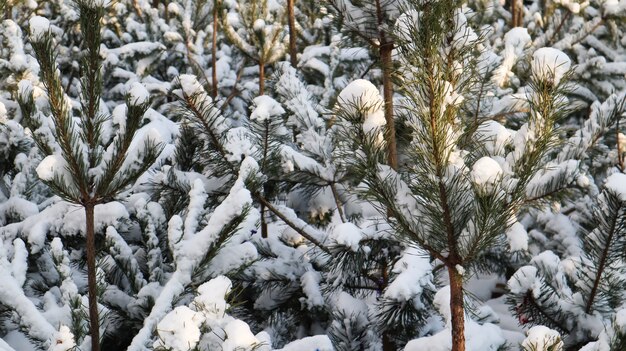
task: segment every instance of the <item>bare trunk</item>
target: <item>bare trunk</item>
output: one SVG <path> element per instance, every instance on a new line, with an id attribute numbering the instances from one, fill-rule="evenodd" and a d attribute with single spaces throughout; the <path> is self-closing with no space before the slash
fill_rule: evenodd
<path id="1" fill-rule="evenodd" d="M 218 2 L 219 1 L 215 0 L 213 6 L 213 23 L 212 46 L 212 57 L 211 61 L 212 67 L 212 96 L 215 101 L 218 93 L 217 81 L 216 64 L 217 40 L 218 20 Z"/>
<path id="2" fill-rule="evenodd" d="M 267 223 L 265 218 L 265 214 L 266 210 L 264 205 L 261 205 L 260 215 L 261 217 L 261 232 L 262 238 L 267 238 L 268 236 L 268 228 Z"/>
<path id="3" fill-rule="evenodd" d="M 396 351 L 395 345 L 391 341 L 387 331 L 386 330 L 383 334 L 382 339 L 383 337 L 383 351 Z"/>
<path id="4" fill-rule="evenodd" d="M 289 46 L 290 62 L 293 68 L 297 68 L 297 52 L 296 41 L 297 33 L 295 23 L 294 4 L 295 0 L 287 0 L 288 19 L 289 35 Z"/>
<path id="5" fill-rule="evenodd" d="M 85 205 L 86 223 L 86 252 L 87 264 L 88 286 L 89 315 L 90 323 L 90 333 L 91 337 L 92 351 L 100 351 L 99 339 L 99 318 L 97 304 L 97 293 L 96 270 L 95 256 L 96 256 L 94 222 L 94 205 L 92 204 Z"/>
<path id="6" fill-rule="evenodd" d="M 259 96 L 262 95 L 264 95 L 265 81 L 265 71 L 264 62 L 263 60 L 259 60 Z"/>
<path id="7" fill-rule="evenodd" d="M 394 91 L 391 77 L 392 73 L 392 53 L 393 45 L 390 41 L 380 46 L 380 52 L 383 75 L 383 96 L 385 105 L 384 108 L 387 130 L 386 141 L 387 139 L 387 153 L 388 163 L 391 168 L 397 169 L 397 151 L 395 129 L 395 124 L 393 112 L 393 95 Z"/>
<path id="8" fill-rule="evenodd" d="M 464 318 L 463 279 L 461 274 L 457 270 L 456 266 L 448 266 L 448 270 L 450 282 L 450 299 L 451 315 L 452 351 L 465 351 Z"/>
<path id="9" fill-rule="evenodd" d="M 384 111 L 386 122 L 387 131 L 386 135 L 387 147 L 387 157 L 389 166 L 395 170 L 397 167 L 397 153 L 396 146 L 395 123 L 393 113 L 393 89 L 392 76 L 393 66 L 392 59 L 393 41 L 389 40 L 384 31 L 383 25 L 385 13 L 382 7 L 381 0 L 376 0 L 376 12 L 379 31 L 379 52 L 381 63 L 381 67 L 383 75 L 383 85 Z"/>
<path id="10" fill-rule="evenodd" d="M 396 351 L 395 345 L 390 338 L 389 331 L 385 330 L 382 334 L 382 343 L 383 351 Z M 382 265 L 381 273 L 382 275 L 382 285 L 380 288 L 380 293 L 382 294 L 388 285 L 389 283 L 388 265 L 386 259 Z"/>

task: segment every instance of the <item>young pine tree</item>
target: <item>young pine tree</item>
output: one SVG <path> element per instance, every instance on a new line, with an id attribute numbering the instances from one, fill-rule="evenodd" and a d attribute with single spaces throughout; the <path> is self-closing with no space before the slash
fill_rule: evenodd
<path id="1" fill-rule="evenodd" d="M 509 281 L 510 292 L 508 299 L 513 312 L 523 325 L 540 325 L 554 329 L 562 334 L 565 350 L 577 350 L 584 346 L 586 350 L 618 350 L 626 342 L 623 322 L 619 316 L 623 314 L 624 284 L 623 252 L 626 248 L 626 231 L 623 184 L 626 179 L 620 166 L 621 146 L 614 134 L 619 134 L 619 120 L 626 110 L 626 96 L 622 93 L 612 95 L 603 103 L 596 102 L 592 105 L 589 119 L 570 138 L 557 157 L 578 165 L 569 180 L 562 183 L 561 192 L 565 194 L 562 209 L 539 212 L 531 226 L 534 232 L 535 255 L 526 266 L 520 268 Z M 576 203 L 566 201 L 575 197 Z"/>
<path id="2" fill-rule="evenodd" d="M 400 158 L 397 172 L 384 162 L 386 144 L 382 134 L 386 125 L 376 106 L 381 102 L 364 93 L 360 84 L 349 85 L 340 95 L 338 116 L 343 129 L 340 147 L 349 161 L 349 169 L 362 178 L 362 185 L 359 193 L 371 201 L 384 213 L 388 213 L 387 222 L 399 236 L 419 247 L 447 269 L 450 290 L 441 290 L 435 297 L 451 334 L 453 351 L 466 350 L 464 280 L 468 275 L 485 267 L 488 252 L 498 248 L 503 242 L 503 234 L 517 221 L 516 217 L 520 210 L 532 202 L 532 197 L 551 192 L 554 181 L 539 177 L 538 173 L 547 162 L 557 140 L 555 122 L 564 116 L 565 75 L 570 63 L 566 55 L 554 49 L 538 49 L 531 64 L 531 78 L 526 94 L 525 102 L 529 112 L 514 138 L 497 122 L 476 117 L 474 106 L 481 96 L 475 93 L 478 84 L 488 78 L 484 65 L 488 65 L 494 56 L 481 43 L 483 39 L 471 26 L 471 18 L 457 1 L 427 2 L 410 1 L 403 16 L 399 20 L 396 38 L 403 80 L 399 90 L 405 98 L 397 111 L 405 121 L 407 129 L 407 146 Z M 426 347 L 428 340 L 412 343 L 413 348 Z"/>
<path id="3" fill-rule="evenodd" d="M 101 24 L 106 8 L 99 2 L 78 0 L 76 4 L 79 12 L 82 35 L 81 68 L 82 72 L 80 97 L 81 107 L 77 118 L 64 91 L 55 60 L 55 46 L 48 20 L 42 17 L 31 18 L 31 42 L 39 63 L 41 79 L 47 91 L 50 111 L 54 127 L 54 147 L 40 149 L 46 156 L 37 169 L 39 177 L 58 195 L 66 201 L 83 206 L 85 214 L 85 245 L 88 271 L 90 335 L 92 339 L 92 351 L 100 350 L 100 334 L 97 295 L 96 270 L 96 239 L 94 229 L 94 210 L 98 204 L 106 203 L 138 179 L 156 159 L 161 149 L 157 142 L 147 135 L 141 140 L 135 139 L 135 133 L 141 125 L 142 118 L 150 103 L 147 91 L 139 84 L 134 85 L 128 95 L 126 118 L 119 134 L 107 143 L 103 143 L 102 132 L 110 117 L 102 113 L 100 107 L 100 97 L 102 93 L 102 80 L 100 47 L 101 39 Z"/>

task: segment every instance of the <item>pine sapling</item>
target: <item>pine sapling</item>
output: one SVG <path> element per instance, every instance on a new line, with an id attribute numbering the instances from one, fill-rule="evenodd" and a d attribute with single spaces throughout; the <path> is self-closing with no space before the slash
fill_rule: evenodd
<path id="1" fill-rule="evenodd" d="M 144 115 L 150 104 L 147 91 L 137 82 L 127 98 L 127 118 L 120 134 L 108 143 L 104 143 L 102 135 L 103 124 L 110 118 L 101 112 L 100 105 L 102 90 L 102 58 L 100 54 L 101 32 L 101 23 L 105 10 L 102 4 L 88 0 L 77 0 L 76 5 L 80 14 L 79 19 L 83 36 L 83 49 L 81 53 L 81 67 L 83 74 L 81 81 L 80 110 L 78 121 L 73 117 L 74 112 L 61 84 L 61 77 L 55 61 L 55 47 L 48 20 L 41 17 L 32 18 L 30 24 L 32 45 L 41 68 L 40 75 L 48 94 L 49 105 L 54 125 L 54 133 L 57 152 L 50 148 L 39 148 L 46 156 L 37 169 L 39 177 L 58 195 L 66 201 L 82 206 L 85 212 L 87 274 L 88 280 L 90 332 L 93 351 L 100 350 L 100 322 L 98 313 L 96 273 L 96 235 L 94 225 L 96 206 L 110 201 L 124 189 L 135 182 L 152 164 L 160 153 L 161 148 L 155 141 L 148 137 L 141 141 L 143 148 L 131 150 L 131 145 Z"/>
<path id="2" fill-rule="evenodd" d="M 363 180 L 360 194 L 389 215 L 386 220 L 398 235 L 417 245 L 446 267 L 449 284 L 449 315 L 445 315 L 451 330 L 453 351 L 465 351 L 465 304 L 464 279 L 471 270 L 477 269 L 485 259 L 486 253 L 500 245 L 505 231 L 516 222 L 516 216 L 532 194 L 544 194 L 550 191 L 550 184 L 540 183 L 534 178 L 546 163 L 556 143 L 555 123 L 566 112 L 562 98 L 566 86 L 564 76 L 569 67 L 569 59 L 560 51 L 538 51 L 532 64 L 532 80 L 527 98 L 530 114 L 512 142 L 512 150 L 501 147 L 489 152 L 485 146 L 492 142 L 481 137 L 478 131 L 487 126 L 475 125 L 473 109 L 466 107 L 478 97 L 472 93 L 486 73 L 478 69 L 478 63 L 490 56 L 480 44 L 482 38 L 470 27 L 471 21 L 457 1 L 426 3 L 411 0 L 399 21 L 396 42 L 405 80 L 398 91 L 406 97 L 399 110 L 410 133 L 404 164 L 396 170 L 383 162 L 386 146 L 381 135 L 386 125 L 377 113 L 376 100 L 353 81 L 340 95 L 338 113 L 342 126 L 340 145 L 351 165 L 351 170 Z"/>

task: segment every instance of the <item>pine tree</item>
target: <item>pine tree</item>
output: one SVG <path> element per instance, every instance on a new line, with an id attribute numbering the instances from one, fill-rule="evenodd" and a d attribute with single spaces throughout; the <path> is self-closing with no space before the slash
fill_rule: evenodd
<path id="1" fill-rule="evenodd" d="M 624 241 L 622 222 L 623 201 L 620 186 L 623 176 L 619 171 L 619 144 L 614 136 L 619 132 L 618 122 L 626 107 L 624 94 L 610 96 L 604 103 L 597 102 L 592 105 L 590 117 L 559 153 L 559 158 L 580 163 L 580 170 L 575 181 L 567 180 L 560 187 L 570 192 L 569 197 L 576 195 L 581 200 L 566 213 L 544 213 L 542 221 L 537 223 L 535 230 L 546 237 L 545 251 L 536 253 L 529 265 L 520 268 L 509 281 L 511 292 L 509 299 L 512 309 L 522 324 L 544 325 L 562 332 L 566 350 L 577 349 L 586 344 L 595 342 L 597 346 L 610 344 L 608 335 L 614 335 L 614 343 L 619 344 L 623 339 L 619 324 L 614 326 L 614 320 L 621 307 L 623 274 L 620 264 Z M 546 229 L 554 219 L 560 221 L 562 233 L 553 233 Z M 591 154 L 597 160 L 604 159 L 606 166 L 590 159 Z M 594 323 L 581 323 L 582 320 L 594 320 Z M 604 186 L 594 183 L 604 179 Z M 600 156 L 610 152 L 613 157 Z M 598 163 L 590 168 L 591 162 Z M 597 341 L 598 335 L 605 335 Z"/>
<path id="2" fill-rule="evenodd" d="M 259 76 L 258 95 L 265 95 L 266 67 L 276 62 L 283 57 L 287 50 L 286 40 L 288 36 L 284 35 L 284 11 L 281 5 L 274 1 L 266 0 L 256 0 L 251 2 L 238 2 L 235 10 L 238 15 L 240 23 L 236 26 L 230 22 L 227 9 L 223 9 L 222 20 L 222 27 L 229 41 L 234 45 L 247 57 L 258 64 Z"/>
<path id="3" fill-rule="evenodd" d="M 50 32 L 48 20 L 39 16 L 31 19 L 31 41 L 41 68 L 41 78 L 47 90 L 50 109 L 54 123 L 54 134 L 60 153 L 51 153 L 50 149 L 41 149 L 46 156 L 38 168 L 38 173 L 51 189 L 65 200 L 83 206 L 85 213 L 85 228 L 88 272 L 90 333 L 92 340 L 92 351 L 100 350 L 100 338 L 96 274 L 96 241 L 94 227 L 94 206 L 108 202 L 129 185 L 133 184 L 157 158 L 160 148 L 155 141 L 149 138 L 136 142 L 144 144 L 131 151 L 131 145 L 149 103 L 147 92 L 141 85 L 135 85 L 128 95 L 127 118 L 121 134 L 107 145 L 103 145 L 102 129 L 108 118 L 99 109 L 102 83 L 100 47 L 101 39 L 101 22 L 105 12 L 103 5 L 89 1 L 77 1 L 83 37 L 81 93 L 81 110 L 79 123 L 74 120 L 73 113 L 65 95 L 55 60 L 53 37 Z"/>
<path id="4" fill-rule="evenodd" d="M 398 172 L 383 163 L 385 143 L 380 133 L 385 126 L 377 111 L 378 101 L 358 84 L 348 86 L 340 96 L 338 116 L 344 124 L 342 148 L 353 172 L 361 177 L 364 186 L 361 194 L 391 214 L 388 223 L 399 235 L 416 244 L 447 268 L 450 285 L 449 320 L 452 336 L 452 350 L 465 350 L 465 303 L 463 281 L 466 274 L 480 267 L 488 250 L 501 242 L 502 235 L 515 221 L 515 216 L 535 193 L 543 194 L 551 190 L 551 182 L 537 182 L 536 176 L 546 163 L 555 142 L 555 123 L 564 113 L 561 97 L 566 89 L 564 74 L 569 67 L 569 59 L 559 51 L 537 50 L 531 63 L 532 73 L 527 99 L 530 114 L 512 141 L 512 149 L 497 147 L 488 151 L 486 147 L 500 136 L 493 134 L 485 140 L 479 136 L 489 126 L 477 124 L 470 103 L 477 98 L 472 92 L 480 81 L 486 78 L 478 63 L 489 58 L 489 53 L 480 48 L 481 36 L 471 28 L 471 22 L 457 2 L 412 3 L 402 19 L 396 41 L 404 70 L 401 75 L 405 77 L 401 91 L 406 98 L 400 110 L 410 131 L 406 155 Z M 533 139 L 532 147 L 526 143 Z"/>

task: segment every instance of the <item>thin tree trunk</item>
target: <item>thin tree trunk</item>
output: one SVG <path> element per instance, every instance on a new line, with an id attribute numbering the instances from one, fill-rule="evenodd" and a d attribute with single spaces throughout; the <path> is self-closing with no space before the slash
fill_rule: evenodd
<path id="1" fill-rule="evenodd" d="M 392 72 L 392 53 L 393 45 L 390 41 L 380 46 L 380 53 L 382 65 L 383 79 L 383 96 L 385 105 L 384 108 L 387 130 L 386 141 L 387 139 L 387 155 L 388 163 L 391 168 L 396 169 L 398 164 L 397 159 L 397 151 L 395 129 L 395 124 L 393 112 L 393 96 L 394 92 L 393 85 L 391 78 Z"/>
<path id="2" fill-rule="evenodd" d="M 259 60 L 259 96 L 264 95 L 265 81 L 265 71 L 264 62 L 263 60 Z"/>
<path id="3" fill-rule="evenodd" d="M 464 318 L 463 277 L 457 270 L 456 266 L 449 265 L 448 268 L 450 283 L 450 297 L 451 319 L 452 347 L 452 351 L 465 351 Z"/>
<path id="4" fill-rule="evenodd" d="M 264 95 L 265 79 L 265 71 L 264 60 L 260 59 L 258 63 L 259 63 L 259 96 Z M 268 238 L 268 230 L 265 215 L 265 208 L 264 204 L 261 204 L 260 212 L 261 220 L 261 230 L 262 238 Z M 268 135 L 266 135 L 264 139 L 264 154 L 265 152 L 264 159 L 264 163 L 267 157 L 268 139 Z M 268 131 L 266 126 L 266 133 Z"/>
<path id="5" fill-rule="evenodd" d="M 293 68 L 297 68 L 297 52 L 296 41 L 297 33 L 295 23 L 294 4 L 295 0 L 287 0 L 288 19 L 289 35 L 289 46 L 290 62 Z"/>
<path id="6" fill-rule="evenodd" d="M 97 293 L 96 270 L 95 255 L 96 257 L 94 221 L 94 204 L 85 204 L 86 224 L 86 245 L 88 288 L 89 314 L 90 324 L 90 333 L 91 337 L 92 351 L 99 351 L 100 347 L 99 343 L 100 339 L 99 334 L 99 318 L 97 304 Z"/>
<path id="7" fill-rule="evenodd" d="M 396 351 L 395 343 L 393 343 L 388 330 L 384 330 L 382 334 L 382 343 L 383 351 Z M 382 264 L 381 272 L 382 278 L 382 284 L 380 287 L 380 294 L 383 294 L 385 290 L 389 283 L 388 264 L 386 260 Z"/>
<path id="8" fill-rule="evenodd" d="M 381 63 L 381 67 L 383 75 L 383 85 L 384 111 L 386 122 L 387 131 L 386 135 L 387 147 L 387 157 L 389 166 L 393 169 L 397 169 L 397 157 L 395 127 L 395 123 L 393 113 L 393 93 L 392 72 L 393 68 L 392 59 L 393 41 L 389 40 L 386 35 L 383 28 L 384 20 L 384 12 L 382 7 L 381 0 L 376 0 L 376 12 L 379 31 L 379 52 Z"/>
<path id="9" fill-rule="evenodd" d="M 516 4 L 517 6 L 517 0 L 510 0 L 510 8 L 512 23 L 511 22 L 511 27 L 517 27 L 517 9 Z"/>
<path id="10" fill-rule="evenodd" d="M 217 41 L 218 19 L 218 2 L 219 1 L 215 0 L 213 6 L 213 23 L 212 46 L 212 57 L 211 61 L 212 67 L 212 98 L 215 100 L 218 94 L 216 64 Z"/>
<path id="11" fill-rule="evenodd" d="M 383 334 L 382 339 L 383 337 L 383 350 L 386 351 L 396 351 L 395 345 L 392 342 L 387 331 L 386 330 Z"/>
<path id="12" fill-rule="evenodd" d="M 268 236 L 268 228 L 267 223 L 265 218 L 265 214 L 266 210 L 264 205 L 262 203 L 260 211 L 261 221 L 261 232 L 262 238 L 267 238 Z"/>

